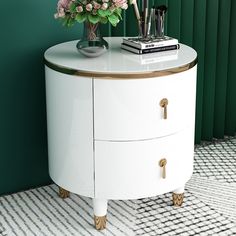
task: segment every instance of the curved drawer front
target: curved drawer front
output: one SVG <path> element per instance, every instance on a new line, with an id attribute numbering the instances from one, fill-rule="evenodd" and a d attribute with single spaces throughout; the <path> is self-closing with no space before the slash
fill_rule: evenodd
<path id="1" fill-rule="evenodd" d="M 126 142 L 115 142 L 95 141 L 95 197 L 109 199 L 131 199 L 149 197 L 172 191 L 180 187 L 184 186 L 187 181 L 190 177 L 193 169 L 194 141 L 193 127 L 186 130 L 168 137 L 150 140 Z M 160 166 L 160 161 L 164 159 L 166 160 L 165 169 Z M 162 177 L 165 173 L 165 178 Z"/>
<path id="2" fill-rule="evenodd" d="M 95 135 L 95 140 L 110 140 L 114 141 L 125 140 L 138 140 L 154 138 L 164 136 L 175 133 L 190 124 L 194 123 L 196 79 L 196 66 L 187 71 L 167 76 L 149 79 L 127 80 L 94 80 L 94 113 Z"/>

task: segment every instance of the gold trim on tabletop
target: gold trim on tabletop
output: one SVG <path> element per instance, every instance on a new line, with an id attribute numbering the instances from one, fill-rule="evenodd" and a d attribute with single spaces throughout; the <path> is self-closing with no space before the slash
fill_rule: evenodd
<path id="1" fill-rule="evenodd" d="M 61 187 L 59 187 L 59 193 L 58 194 L 60 198 L 64 199 L 69 197 L 70 193 L 70 192 L 66 190 Z"/>
<path id="2" fill-rule="evenodd" d="M 132 73 L 110 73 L 102 72 L 88 71 L 78 70 L 61 66 L 50 62 L 45 59 L 44 60 L 45 65 L 54 70 L 62 73 L 71 75 L 88 77 L 92 78 L 101 79 L 136 79 L 151 78 L 156 77 L 165 76 L 169 75 L 186 71 L 190 69 L 196 65 L 197 63 L 197 57 L 196 59 L 189 63 L 185 65 L 178 67 L 165 70 L 157 71 L 142 72 Z"/>
<path id="3" fill-rule="evenodd" d="M 95 228 L 98 230 L 102 230 L 106 228 L 106 215 L 104 216 L 95 216 L 94 214 L 94 220 Z"/>
<path id="4" fill-rule="evenodd" d="M 176 206 L 180 206 L 178 207 L 182 206 L 183 201 L 184 197 L 184 193 L 179 194 L 175 193 L 172 194 L 173 200 L 173 205 Z"/>

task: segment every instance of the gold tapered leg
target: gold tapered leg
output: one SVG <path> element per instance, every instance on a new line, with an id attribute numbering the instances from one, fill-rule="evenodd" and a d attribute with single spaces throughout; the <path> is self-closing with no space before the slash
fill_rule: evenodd
<path id="1" fill-rule="evenodd" d="M 60 198 L 64 199 L 69 197 L 70 193 L 70 192 L 60 187 L 59 188 L 59 194 L 58 194 Z"/>
<path id="2" fill-rule="evenodd" d="M 98 230 L 102 230 L 106 228 L 106 215 L 104 216 L 94 216 L 95 229 L 96 228 Z"/>
<path id="3" fill-rule="evenodd" d="M 174 192 L 172 196 L 173 198 L 173 205 L 176 206 L 181 206 L 183 202 L 184 197 L 184 193 L 179 194 L 175 193 Z"/>

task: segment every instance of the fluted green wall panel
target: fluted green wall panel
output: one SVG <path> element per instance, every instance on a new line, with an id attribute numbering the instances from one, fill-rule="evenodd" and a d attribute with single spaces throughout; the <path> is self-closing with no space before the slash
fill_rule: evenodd
<path id="1" fill-rule="evenodd" d="M 205 61 L 204 59 L 205 68 L 204 66 L 205 71 L 203 79 L 204 79 L 203 87 L 204 89 L 203 93 L 202 116 L 202 138 L 207 140 L 211 139 L 213 135 L 214 115 L 215 88 L 216 71 L 217 41 L 218 10 L 218 0 L 207 0 L 206 16 L 205 41 Z"/>
<path id="2" fill-rule="evenodd" d="M 218 36 L 217 57 L 216 70 L 215 93 L 215 100 L 214 111 L 215 109 L 214 118 L 214 131 L 213 135 L 220 138 L 223 138 L 225 131 L 224 123 L 225 123 L 226 104 L 227 86 L 228 69 L 229 57 L 229 46 L 230 30 L 231 8 L 231 1 L 219 1 L 219 9 L 218 32 Z"/>
<path id="3" fill-rule="evenodd" d="M 181 1 L 172 0 L 168 0 L 168 11 L 167 20 L 168 18 L 166 25 L 167 23 L 167 29 L 168 35 L 172 36 L 172 37 L 180 39 L 181 31 Z"/>
<path id="4" fill-rule="evenodd" d="M 181 21 L 180 36 L 180 40 L 181 42 L 190 46 L 194 45 L 193 44 L 193 39 L 194 13 L 194 0 L 182 0 L 181 3 Z"/>
<path id="5" fill-rule="evenodd" d="M 225 130 L 226 134 L 233 135 L 236 129 L 236 76 L 236 61 L 235 57 L 236 51 L 236 2 L 235 0 L 231 0 L 231 8 L 230 29 L 230 36 L 229 41 L 230 39 L 229 50 L 228 71 L 227 89 L 226 98 L 226 109 L 225 126 Z"/>
<path id="6" fill-rule="evenodd" d="M 166 34 L 179 39 L 179 41 L 195 48 L 198 53 L 198 70 L 197 93 L 196 116 L 196 126 L 195 139 L 197 143 L 203 140 L 210 140 L 214 137 L 219 138 L 223 138 L 225 134 L 234 135 L 236 130 L 236 65 L 234 57 L 236 50 L 236 8 L 236 1 L 231 0 L 153 0 L 149 1 L 150 5 L 160 5 L 164 4 L 168 6 L 168 11 L 165 22 L 165 30 Z M 126 13 L 126 21 L 120 23 L 119 28 L 111 31 L 111 35 L 121 35 L 132 36 L 137 35 L 137 25 L 133 11 L 133 9 L 129 9 Z M 141 9 L 141 1 L 139 3 Z"/>
<path id="7" fill-rule="evenodd" d="M 126 17 L 127 21 L 125 23 L 124 21 L 124 26 L 126 29 L 126 35 L 124 36 L 131 36 L 138 35 L 137 24 L 137 23 L 138 22 L 134 21 L 135 15 L 133 9 L 129 8 L 126 12 Z"/>
<path id="8" fill-rule="evenodd" d="M 197 143 L 201 140 L 202 132 L 202 118 L 203 96 L 203 88 L 204 80 L 205 58 L 205 42 L 206 34 L 205 36 L 206 26 L 206 1 L 204 0 L 200 0 L 196 1 L 196 0 L 194 2 L 194 9 L 193 13 L 194 17 L 193 32 L 193 46 L 197 52 L 198 54 L 198 65 L 197 86 L 197 95 L 196 110 L 196 114 L 195 137 Z M 196 16 L 197 18 L 199 20 L 196 20 Z"/>

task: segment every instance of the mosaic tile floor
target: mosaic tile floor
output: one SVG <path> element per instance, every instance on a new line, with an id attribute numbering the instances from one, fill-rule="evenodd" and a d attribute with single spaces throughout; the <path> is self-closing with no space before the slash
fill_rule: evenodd
<path id="1" fill-rule="evenodd" d="M 93 212 L 91 203 L 91 199 L 71 194 L 70 198 L 63 200 L 58 197 L 57 192 L 57 186 L 51 185 L 14 194 L 0 197 L 0 236 L 29 236 L 33 235 L 38 236 L 70 236 L 74 235 L 91 236 L 103 235 L 120 236 L 156 236 L 163 235 L 167 236 L 176 235 L 188 236 L 193 235 L 200 235 L 204 236 L 211 235 L 227 236 L 236 235 L 236 137 L 210 143 L 205 143 L 196 147 L 195 154 L 194 174 L 187 184 L 185 194 L 185 200 L 182 208 L 173 207 L 170 193 L 155 197 L 129 201 L 109 201 L 107 229 L 100 232 L 95 230 L 93 224 Z"/>

